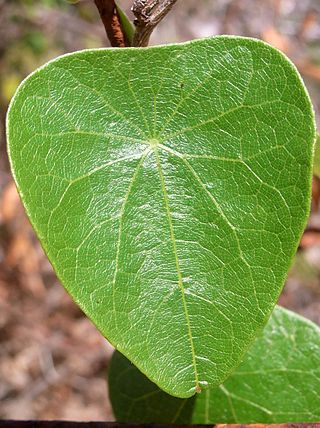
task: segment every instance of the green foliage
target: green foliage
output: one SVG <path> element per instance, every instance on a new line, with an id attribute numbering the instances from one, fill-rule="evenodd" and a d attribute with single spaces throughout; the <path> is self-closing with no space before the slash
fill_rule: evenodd
<path id="1" fill-rule="evenodd" d="M 188 399 L 179 399 L 166 394 L 150 381 L 123 356 L 118 352 L 114 352 L 109 372 L 109 393 L 115 415 L 118 421 L 125 422 L 156 423 L 188 423 L 203 424 L 226 423 L 256 423 L 315 422 L 320 420 L 320 331 L 317 326 L 289 311 L 277 307 L 264 330 L 247 354 L 243 362 L 223 385 Z"/>
<path id="2" fill-rule="evenodd" d="M 244 353 L 268 318 L 279 295 L 309 212 L 313 143 L 315 134 L 313 113 L 309 98 L 296 70 L 288 60 L 276 50 L 257 40 L 233 37 L 217 37 L 184 44 L 141 49 L 112 49 L 84 51 L 58 58 L 37 71 L 22 84 L 12 102 L 8 117 L 9 155 L 17 186 L 31 221 L 61 281 L 74 299 L 108 339 L 144 373 L 168 393 L 187 398 L 202 389 L 220 384 L 239 363 Z"/>
<path id="3" fill-rule="evenodd" d="M 131 45 L 133 38 L 135 29 L 134 29 L 133 25 L 129 19 L 124 11 L 117 5 L 116 4 L 117 11 L 119 15 L 122 27 L 122 28 L 127 39 L 130 43 L 130 45 Z"/>
<path id="4" fill-rule="evenodd" d="M 317 135 L 317 138 L 315 146 L 314 161 L 314 169 L 313 171 L 316 176 L 320 178 L 320 135 Z"/>

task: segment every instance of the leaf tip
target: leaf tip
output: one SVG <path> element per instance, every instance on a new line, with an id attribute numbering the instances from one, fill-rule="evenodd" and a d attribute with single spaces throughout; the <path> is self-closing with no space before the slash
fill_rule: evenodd
<path id="1" fill-rule="evenodd" d="M 200 386 L 198 384 L 195 389 L 195 392 L 199 394 L 200 392 L 201 394 L 202 390 Z"/>

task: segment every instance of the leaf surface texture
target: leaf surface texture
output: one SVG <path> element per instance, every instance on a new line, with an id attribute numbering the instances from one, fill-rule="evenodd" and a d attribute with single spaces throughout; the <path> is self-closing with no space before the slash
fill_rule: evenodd
<path id="1" fill-rule="evenodd" d="M 234 368 L 270 314 L 279 294 L 305 224 L 309 208 L 313 140 L 315 135 L 312 107 L 299 75 L 290 62 L 276 50 L 256 40 L 231 37 L 218 37 L 184 44 L 141 49 L 108 49 L 84 51 L 58 58 L 37 71 L 22 84 L 12 102 L 8 118 L 9 153 L 15 179 L 26 210 L 48 256 L 64 286 L 104 335 L 113 344 L 164 390 L 176 396 L 187 397 L 209 386 L 220 384 Z"/>
<path id="2" fill-rule="evenodd" d="M 224 384 L 187 399 L 180 399 L 165 393 L 150 381 L 123 356 L 117 351 L 113 355 L 109 372 L 109 392 L 116 419 L 120 422 L 198 424 L 235 423 L 276 423 L 299 422 L 317 422 L 320 418 L 320 331 L 318 326 L 289 311 L 277 307 L 264 330 L 244 358 L 243 362 L 231 375 Z"/>

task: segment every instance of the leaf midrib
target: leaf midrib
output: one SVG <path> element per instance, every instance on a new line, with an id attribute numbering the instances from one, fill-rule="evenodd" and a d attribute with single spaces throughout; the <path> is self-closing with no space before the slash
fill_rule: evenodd
<path id="1" fill-rule="evenodd" d="M 186 317 L 188 334 L 191 348 L 192 359 L 192 363 L 194 368 L 195 382 L 195 389 L 197 393 L 201 392 L 201 389 L 199 383 L 197 367 L 196 360 L 196 356 L 190 320 L 190 318 L 186 302 L 184 286 L 183 285 L 183 279 L 180 266 L 177 250 L 176 240 L 175 236 L 170 207 L 169 199 L 167 191 L 163 172 L 157 148 L 154 151 L 156 162 L 161 184 L 167 216 L 170 232 L 170 237 L 172 244 L 178 278 L 178 284 L 181 290 L 184 312 Z"/>
<path id="2" fill-rule="evenodd" d="M 173 225 L 168 195 L 165 183 L 164 175 L 159 156 L 158 149 L 149 147 L 142 152 L 137 165 L 130 181 L 121 206 L 119 216 L 119 225 L 117 242 L 116 253 L 115 268 L 112 281 L 113 299 L 113 310 L 116 314 L 115 301 L 115 289 L 118 271 L 118 267 L 121 248 L 121 238 L 123 226 L 124 213 L 135 181 L 146 158 L 152 153 L 154 154 L 159 175 L 164 201 L 170 232 L 170 239 L 172 243 L 177 273 L 178 275 L 178 285 L 181 290 L 184 313 L 186 318 L 187 328 L 190 344 L 192 359 L 192 364 L 194 368 L 195 382 L 195 391 L 200 393 L 201 389 L 198 377 L 198 373 L 196 359 L 196 355 L 192 333 L 189 313 L 186 302 L 185 293 L 179 259 L 177 251 L 176 240 Z M 108 165 L 107 163 L 98 169 L 100 170 Z M 120 162 L 126 159 L 119 159 L 115 162 Z M 88 176 L 86 173 L 85 175 L 79 178 L 84 178 Z"/>

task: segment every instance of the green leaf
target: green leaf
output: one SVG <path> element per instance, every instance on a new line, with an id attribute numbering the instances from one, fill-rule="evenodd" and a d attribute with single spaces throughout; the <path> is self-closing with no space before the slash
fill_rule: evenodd
<path id="1" fill-rule="evenodd" d="M 121 23 L 122 29 L 126 37 L 130 44 L 131 46 L 133 38 L 135 29 L 133 25 L 129 19 L 124 11 L 116 4 L 117 12 L 119 16 Z"/>
<path id="2" fill-rule="evenodd" d="M 316 176 L 320 178 L 320 136 L 318 133 L 315 146 L 314 161 L 314 167 L 313 172 Z"/>
<path id="3" fill-rule="evenodd" d="M 141 49 L 108 49 L 83 51 L 58 58 L 37 71 L 22 84 L 12 102 L 8 117 L 9 154 L 13 173 L 26 210 L 48 256 L 64 286 L 109 341 L 133 362 L 153 381 L 172 395 L 187 397 L 209 386 L 220 384 L 234 368 L 268 318 L 280 293 L 309 212 L 313 144 L 315 132 L 313 112 L 308 95 L 295 68 L 281 53 L 260 41 L 235 37 L 217 37 L 183 44 Z"/>
<path id="4" fill-rule="evenodd" d="M 123 356 L 117 351 L 113 355 L 109 371 L 109 392 L 116 420 L 123 422 L 156 423 L 186 423 L 203 424 L 226 423 L 274 423 L 297 422 L 315 422 L 320 420 L 320 329 L 309 321 L 289 311 L 277 307 L 263 332 L 246 355 L 242 364 L 228 379 L 225 384 L 188 399 L 179 399 L 166 394 L 150 381 Z"/>

